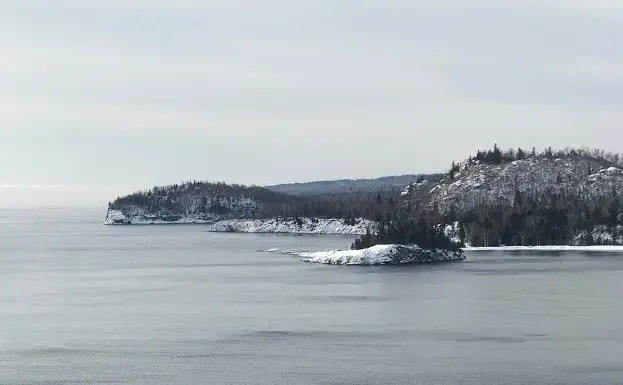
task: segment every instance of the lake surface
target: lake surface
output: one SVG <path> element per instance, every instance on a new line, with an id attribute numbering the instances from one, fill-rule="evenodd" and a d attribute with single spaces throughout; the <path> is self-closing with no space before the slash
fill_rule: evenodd
<path id="1" fill-rule="evenodd" d="M 0 215 L 0 384 L 505 384 L 623 384 L 623 254 L 541 253 L 469 253 L 467 262 L 427 266 L 371 267 L 311 265 L 285 253 L 258 251 L 275 248 L 285 251 L 311 251 L 349 247 L 351 237 L 220 234 L 207 233 L 199 226 L 106 227 L 99 224 L 104 212 L 80 210 L 1 210 Z"/>

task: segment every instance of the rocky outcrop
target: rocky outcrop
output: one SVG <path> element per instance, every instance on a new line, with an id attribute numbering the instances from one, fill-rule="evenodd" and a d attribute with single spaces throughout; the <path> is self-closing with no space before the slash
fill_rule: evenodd
<path id="1" fill-rule="evenodd" d="M 466 162 L 460 165 L 460 169 L 452 178 L 448 176 L 437 185 L 417 184 L 410 187 L 412 194 L 425 189 L 431 206 L 437 207 L 444 214 L 452 207 L 459 213 L 468 211 L 476 206 L 495 203 L 512 206 L 517 192 L 526 197 L 538 198 L 548 192 L 557 194 L 577 196 L 590 200 L 611 196 L 613 191 L 623 191 L 623 170 L 617 167 L 609 166 L 605 160 L 583 156 L 560 158 L 553 159 L 538 156 L 499 165 L 494 165 L 477 162 Z M 404 194 L 408 196 L 408 188 Z"/>
<path id="2" fill-rule="evenodd" d="M 423 249 L 416 245 L 377 245 L 366 249 L 358 250 L 339 250 L 316 252 L 304 253 L 298 254 L 305 262 L 342 265 L 390 265 L 421 264 L 460 261 L 464 260 L 465 256 L 462 250 L 433 250 Z"/>

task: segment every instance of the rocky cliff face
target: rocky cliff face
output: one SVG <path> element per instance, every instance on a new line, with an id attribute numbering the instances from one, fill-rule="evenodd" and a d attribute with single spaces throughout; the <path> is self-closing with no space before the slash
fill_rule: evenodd
<path id="1" fill-rule="evenodd" d="M 479 162 L 462 164 L 460 170 L 451 179 L 448 175 L 437 185 L 424 184 L 412 186 L 412 190 L 429 189 L 429 204 L 435 206 L 445 214 L 452 206 L 458 212 L 465 212 L 479 205 L 494 204 L 506 204 L 512 207 L 517 191 L 524 196 L 536 198 L 549 192 L 557 194 L 579 196 L 587 200 L 597 199 L 612 196 L 614 190 L 623 194 L 623 170 L 601 159 L 586 157 L 574 157 L 551 159 L 543 157 L 535 157 L 523 160 L 517 160 L 506 164 L 496 165 L 484 164 Z"/>
<path id="2" fill-rule="evenodd" d="M 118 224 L 158 224 L 191 223 L 212 223 L 224 219 L 253 217 L 262 211 L 262 204 L 250 198 L 242 197 L 193 195 L 182 197 L 183 203 L 175 202 L 170 205 L 153 206 L 130 203 L 113 204 L 108 210 L 104 223 L 109 225 Z"/>

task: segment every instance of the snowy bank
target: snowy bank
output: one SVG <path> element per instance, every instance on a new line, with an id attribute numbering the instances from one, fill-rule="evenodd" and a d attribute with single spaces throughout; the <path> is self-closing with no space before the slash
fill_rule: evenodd
<path id="1" fill-rule="evenodd" d="M 119 210 L 109 209 L 103 223 L 106 225 L 142 225 L 165 224 L 214 224 L 218 219 L 218 217 L 213 215 L 200 217 L 201 216 L 169 217 L 163 215 L 153 214 L 138 211 L 127 214 Z"/>
<path id="2" fill-rule="evenodd" d="M 208 218 L 202 217 L 163 218 L 155 216 L 141 215 L 128 216 L 117 210 L 109 210 L 103 224 L 110 225 L 141 225 L 164 224 L 204 224 L 207 231 L 218 232 L 261 233 L 280 233 L 313 234 L 360 235 L 365 234 L 368 228 L 372 229 L 376 226 L 375 222 L 363 219 L 357 219 L 352 224 L 342 219 L 291 218 L 251 219 L 221 219 L 217 217 Z"/>
<path id="3" fill-rule="evenodd" d="M 484 251 L 520 252 L 558 252 L 562 251 L 573 252 L 598 252 L 619 253 L 623 253 L 623 246 L 603 246 L 599 245 L 595 246 L 568 246 L 562 245 L 560 246 L 511 246 L 489 247 L 472 247 L 464 248 L 465 251 L 471 251 L 475 252 Z"/>
<path id="4" fill-rule="evenodd" d="M 339 250 L 316 252 L 302 253 L 298 254 L 305 262 L 342 265 L 379 265 L 402 264 L 417 264 L 456 261 L 460 261 L 466 259 L 462 251 L 434 250 L 423 249 L 415 245 L 377 245 L 366 249 L 358 250 Z"/>
<path id="5" fill-rule="evenodd" d="M 327 234 L 350 235 L 360 235 L 365 234 L 368 228 L 374 228 L 375 223 L 371 221 L 362 219 L 356 220 L 354 224 L 347 224 L 343 219 L 319 219 L 301 218 L 297 219 L 289 218 L 273 218 L 259 220 L 237 219 L 225 220 L 219 221 L 208 227 L 209 231 L 218 232 L 262 233 L 284 233 L 307 234 Z"/>

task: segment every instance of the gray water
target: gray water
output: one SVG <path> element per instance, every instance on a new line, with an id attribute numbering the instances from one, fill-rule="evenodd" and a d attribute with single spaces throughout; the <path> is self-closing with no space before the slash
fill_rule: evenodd
<path id="1" fill-rule="evenodd" d="M 260 250 L 307 251 L 347 247 L 353 239 L 346 237 L 210 234 L 200 226 L 105 227 L 99 224 L 102 212 L 55 210 L 0 211 L 0 384 L 414 384 L 623 384 L 623 255 L 566 253 L 552 254 L 470 253 L 465 263 L 400 267 L 342 267 L 306 264 L 291 255 Z"/>

